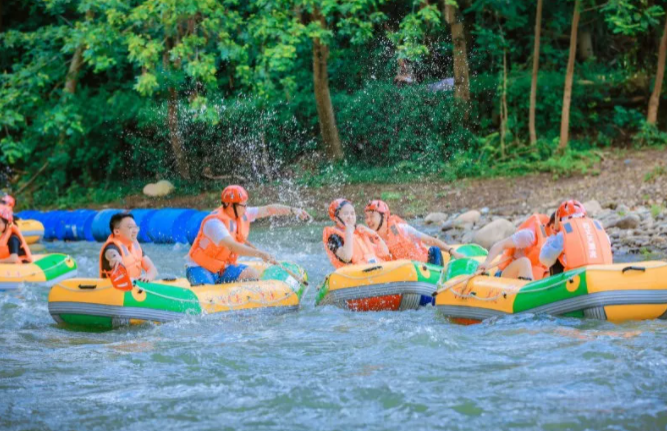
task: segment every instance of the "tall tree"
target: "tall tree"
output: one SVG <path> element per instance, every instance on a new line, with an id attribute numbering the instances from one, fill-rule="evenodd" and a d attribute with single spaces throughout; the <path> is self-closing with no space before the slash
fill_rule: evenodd
<path id="1" fill-rule="evenodd" d="M 665 19 L 665 24 L 659 47 L 657 68 L 654 86 L 650 99 L 648 108 L 647 121 L 650 124 L 656 124 L 661 92 L 665 69 L 665 62 L 667 51 L 667 19 Z"/>
<path id="2" fill-rule="evenodd" d="M 577 34 L 580 15 L 580 0 L 575 0 L 574 10 L 572 20 L 569 53 L 568 62 L 565 79 L 563 101 L 561 117 L 561 123 L 559 149 L 563 149 L 567 148 L 569 137 L 569 128 L 570 110 L 575 63 L 577 47 Z"/>
<path id="3" fill-rule="evenodd" d="M 532 71 L 529 116 L 529 127 L 530 141 L 531 145 L 536 145 L 537 139 L 536 127 L 535 123 L 536 111 L 537 86 L 539 67 L 541 29 L 542 11 L 543 0 L 537 0 L 536 16 L 535 20 L 534 35 L 533 64 Z"/>
<path id="4" fill-rule="evenodd" d="M 445 20 L 450 26 L 453 48 L 454 77 L 455 89 L 455 96 L 466 103 L 470 101 L 469 63 L 468 62 L 464 23 L 458 13 L 459 7 L 456 0 L 442 0 Z"/>

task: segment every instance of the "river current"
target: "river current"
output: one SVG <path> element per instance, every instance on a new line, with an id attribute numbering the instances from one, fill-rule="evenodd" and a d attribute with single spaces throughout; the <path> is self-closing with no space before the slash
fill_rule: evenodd
<path id="1" fill-rule="evenodd" d="M 276 317 L 225 319 L 218 317 L 189 317 L 182 321 L 159 325 L 150 324 L 104 332 L 85 332 L 57 327 L 47 311 L 48 288 L 24 287 L 16 291 L 0 292 L 0 429 L 5 430 L 406 430 L 667 430 L 667 321 L 618 323 L 522 314 L 465 327 L 448 322 L 431 307 L 411 312 L 354 313 L 331 307 L 314 307 L 315 288 L 332 269 L 321 247 L 322 224 L 253 229 L 250 240 L 282 260 L 291 260 L 307 268 L 312 283 L 298 312 Z M 182 275 L 187 245 L 147 245 L 143 247 L 157 265 L 161 276 Z M 47 251 L 69 253 L 78 261 L 79 276 L 95 277 L 100 243 L 51 243 Z"/>

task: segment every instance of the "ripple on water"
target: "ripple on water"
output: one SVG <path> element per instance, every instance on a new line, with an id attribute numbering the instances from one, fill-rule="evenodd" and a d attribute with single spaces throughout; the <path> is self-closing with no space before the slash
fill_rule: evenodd
<path id="1" fill-rule="evenodd" d="M 189 316 L 180 321 L 161 325 L 150 324 L 104 332 L 72 331 L 56 326 L 47 312 L 47 289 L 23 288 L 0 295 L 0 429 L 169 430 L 173 429 L 332 430 L 411 430 L 432 429 L 455 430 L 655 430 L 667 428 L 667 351 L 665 322 L 631 322 L 619 325 L 598 321 L 526 315 L 495 319 L 473 326 L 452 325 L 431 309 L 398 313 L 351 313 L 332 307 L 314 307 L 315 289 L 310 289 L 299 312 L 290 315 L 224 319 L 217 316 Z M 321 225 L 253 230 L 253 241 L 280 257 L 303 265 L 309 272 L 312 286 L 318 285 L 330 269 L 320 243 Z M 99 244 L 81 243 L 48 243 L 49 250 L 69 253 L 77 259 L 80 276 L 95 277 Z M 182 256 L 187 252 L 187 245 L 148 245 L 144 248 L 165 275 L 183 276 Z"/>

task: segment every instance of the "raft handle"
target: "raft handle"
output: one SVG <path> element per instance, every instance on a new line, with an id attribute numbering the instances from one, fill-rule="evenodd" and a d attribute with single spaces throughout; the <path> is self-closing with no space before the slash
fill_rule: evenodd
<path id="1" fill-rule="evenodd" d="M 622 271 L 623 275 L 626 271 L 635 271 L 646 272 L 646 268 L 637 266 L 629 266 L 622 269 Z"/>
<path id="2" fill-rule="evenodd" d="M 374 271 L 380 269 L 382 269 L 382 266 L 376 266 L 368 268 L 362 270 L 362 272 L 366 273 Z"/>
<path id="3" fill-rule="evenodd" d="M 88 285 L 80 284 L 78 285 L 79 289 L 86 290 L 92 290 L 96 289 L 97 285 Z"/>
<path id="4" fill-rule="evenodd" d="M 165 277 L 161 279 L 161 281 L 170 282 L 174 282 L 178 279 L 175 277 Z"/>

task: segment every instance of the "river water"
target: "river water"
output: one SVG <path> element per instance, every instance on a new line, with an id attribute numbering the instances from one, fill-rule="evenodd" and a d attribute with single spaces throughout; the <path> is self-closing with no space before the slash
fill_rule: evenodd
<path id="1" fill-rule="evenodd" d="M 306 294 L 299 312 L 277 317 L 231 319 L 193 317 L 160 326 L 151 324 L 105 332 L 82 332 L 57 327 L 47 311 L 47 288 L 25 288 L 11 292 L 0 292 L 0 430 L 70 429 L 93 430 L 409 430 L 432 429 L 455 430 L 667 430 L 667 321 L 617 323 L 530 315 L 513 316 L 466 327 L 450 323 L 430 308 L 400 313 L 353 313 L 330 307 L 314 307 L 315 287 Z M 281 259 L 295 261 L 307 269 L 314 287 L 332 270 L 321 246 L 321 225 L 254 229 L 251 240 Z M 47 246 L 50 251 L 66 252 L 77 258 L 80 276 L 95 276 L 100 243 L 54 243 Z M 189 250 L 185 245 L 148 245 L 144 247 L 164 275 L 183 275 L 182 256 Z"/>

